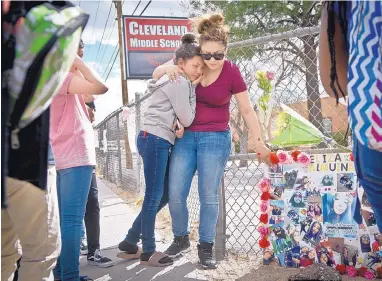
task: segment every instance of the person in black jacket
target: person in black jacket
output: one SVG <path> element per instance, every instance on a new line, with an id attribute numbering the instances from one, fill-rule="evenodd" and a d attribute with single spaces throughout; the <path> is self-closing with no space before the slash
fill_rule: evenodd
<path id="1" fill-rule="evenodd" d="M 12 280 L 12 276 L 21 281 L 47 281 L 53 278 L 52 272 L 61 248 L 55 176 L 55 167 L 48 165 L 49 133 L 49 108 L 37 117 L 28 125 L 19 131 L 18 136 L 19 145 L 18 149 L 11 149 L 12 139 L 8 131 L 10 100 L 8 85 L 9 72 L 13 69 L 16 41 L 15 36 L 22 25 L 25 17 L 30 10 L 39 5 L 45 4 L 49 1 L 2 1 L 2 88 L 2 113 L 1 128 L 2 134 L 1 145 L 2 149 L 1 190 L 2 194 L 1 227 L 1 280 Z M 66 1 L 62 1 L 49 4 L 57 7 L 74 6 Z M 20 266 L 18 272 L 14 275 L 18 262 Z M 18 99 L 27 99 L 23 95 Z M 81 280 L 91 280 L 86 277 Z M 22 260 L 19 259 L 22 251 Z"/>

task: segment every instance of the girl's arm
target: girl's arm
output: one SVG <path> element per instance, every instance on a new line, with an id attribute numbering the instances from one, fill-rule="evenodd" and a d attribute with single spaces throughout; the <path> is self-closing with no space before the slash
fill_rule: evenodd
<path id="1" fill-rule="evenodd" d="M 166 74 L 167 74 L 170 80 L 175 80 L 179 81 L 179 73 L 182 74 L 184 74 L 183 70 L 181 69 L 176 65 L 175 66 L 172 60 L 160 66 L 159 66 L 155 69 L 153 73 L 153 77 L 155 80 L 159 80 L 160 78 Z"/>
<path id="2" fill-rule="evenodd" d="M 100 95 L 105 93 L 109 90 L 97 73 L 83 62 L 83 60 L 77 56 L 73 65 L 84 77 L 77 75 L 72 78 L 69 84 L 68 89 L 68 93 L 74 94 L 89 95 Z"/>
<path id="3" fill-rule="evenodd" d="M 240 93 L 234 95 L 237 101 L 241 115 L 242 115 L 252 135 L 255 139 L 255 149 L 258 154 L 258 158 L 262 161 L 269 165 L 271 164 L 269 159 L 269 155 L 271 151 L 268 148 L 264 143 L 262 133 L 257 116 L 253 108 L 249 99 L 249 95 L 247 90 Z"/>

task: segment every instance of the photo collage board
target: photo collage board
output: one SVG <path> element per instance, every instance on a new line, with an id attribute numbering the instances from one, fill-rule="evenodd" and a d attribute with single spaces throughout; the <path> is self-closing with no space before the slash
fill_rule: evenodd
<path id="1" fill-rule="evenodd" d="M 295 268 L 308 266 L 317 262 L 324 263 L 333 267 L 338 264 L 353 265 L 357 268 L 364 266 L 374 271 L 382 265 L 382 236 L 378 231 L 374 216 L 362 187 L 358 186 L 353 162 L 350 158 L 350 154 L 344 153 L 340 154 L 318 154 L 310 155 L 310 164 L 306 165 L 296 163 L 277 165 L 269 169 L 269 178 L 271 182 L 271 195 L 268 227 L 270 231 L 270 247 L 264 249 L 263 264 L 269 264 L 274 260 L 282 266 Z M 353 215 L 358 213 L 358 217 Z"/>

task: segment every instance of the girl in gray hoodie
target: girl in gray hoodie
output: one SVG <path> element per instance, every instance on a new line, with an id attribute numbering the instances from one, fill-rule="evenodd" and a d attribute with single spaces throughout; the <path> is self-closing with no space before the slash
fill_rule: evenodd
<path id="1" fill-rule="evenodd" d="M 165 254 L 156 251 L 154 232 L 156 213 L 168 203 L 168 164 L 171 150 L 176 137 L 175 124 L 180 124 L 185 127 L 191 126 L 195 115 L 195 88 L 202 76 L 202 70 L 204 63 L 200 55 L 200 48 L 193 34 L 185 34 L 182 38 L 182 43 L 176 51 L 174 61 L 184 72 L 184 76 L 179 77 L 178 83 L 172 83 L 167 75 L 157 80 L 148 80 L 148 91 L 152 93 L 151 103 L 146 112 L 143 127 L 138 136 L 137 143 L 138 151 L 143 160 L 146 189 L 141 212 L 135 220 L 126 237 L 119 245 L 120 252 L 117 257 L 128 259 L 140 258 L 142 264 L 159 267 L 171 265 L 174 261 Z M 142 237 L 142 250 L 136 245 Z"/>

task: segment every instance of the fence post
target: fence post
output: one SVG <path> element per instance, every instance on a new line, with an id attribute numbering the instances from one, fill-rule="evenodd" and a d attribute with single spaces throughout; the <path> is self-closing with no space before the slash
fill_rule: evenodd
<path id="1" fill-rule="evenodd" d="M 226 231 L 226 215 L 225 194 L 224 179 L 224 175 L 223 175 L 220 186 L 219 191 L 219 207 L 218 220 L 216 228 L 215 247 L 215 255 L 217 260 L 222 260 L 225 258 L 226 246 L 226 238 L 227 240 Z"/>
<path id="2" fill-rule="evenodd" d="M 118 164 L 119 176 L 119 180 L 122 187 L 122 171 L 121 154 L 121 144 L 120 146 L 121 140 L 121 136 L 120 123 L 119 116 L 120 118 L 120 113 L 118 112 L 116 116 L 117 120 L 116 119 L 117 127 L 117 136 L 118 154 Z"/>
<path id="3" fill-rule="evenodd" d="M 135 139 L 137 139 L 138 136 L 141 129 L 141 117 L 140 119 L 141 111 L 141 106 L 139 101 L 140 95 L 140 94 L 136 92 L 135 95 L 135 113 L 136 135 Z M 137 189 L 139 190 L 137 190 L 142 196 L 141 183 L 141 159 L 139 155 L 138 150 L 136 153 L 137 169 L 136 173 Z"/>
<path id="4" fill-rule="evenodd" d="M 107 126 L 107 122 L 105 122 L 104 125 L 104 131 L 106 131 L 106 134 L 104 136 L 106 137 L 106 141 L 104 141 L 104 145 L 106 145 L 106 162 L 105 169 L 106 167 L 105 176 L 107 181 L 110 181 L 109 176 L 109 155 L 107 147 L 108 149 L 108 135 Z"/>

